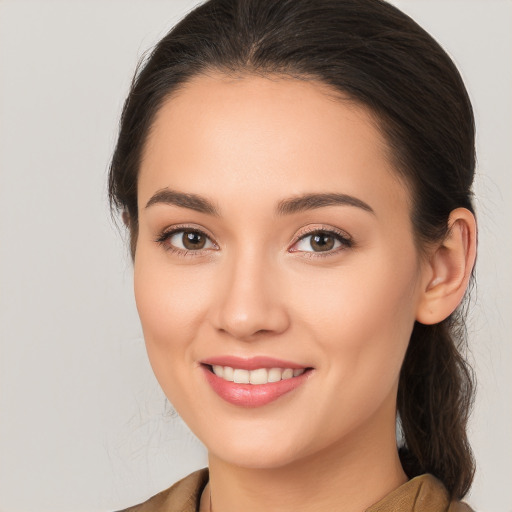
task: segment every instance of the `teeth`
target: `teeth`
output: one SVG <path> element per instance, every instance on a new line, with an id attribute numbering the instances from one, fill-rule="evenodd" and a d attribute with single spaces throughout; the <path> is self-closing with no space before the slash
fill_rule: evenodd
<path id="1" fill-rule="evenodd" d="M 224 367 L 218 365 L 214 365 L 213 368 L 214 373 L 218 376 L 221 377 L 225 376 L 224 375 Z"/>
<path id="2" fill-rule="evenodd" d="M 282 379 L 288 379 L 293 377 L 293 369 L 285 369 L 282 374 Z"/>
<path id="3" fill-rule="evenodd" d="M 256 385 L 269 383 L 292 378 L 303 374 L 306 369 L 276 368 L 267 369 L 265 368 L 261 368 L 253 370 L 236 369 L 228 366 L 213 365 L 212 368 L 214 373 L 219 377 L 231 382 Z"/>
<path id="4" fill-rule="evenodd" d="M 264 384 L 268 382 L 268 370 L 264 368 L 260 368 L 262 369 L 257 369 L 249 372 L 249 377 L 251 385 L 252 384 Z"/>
<path id="5" fill-rule="evenodd" d="M 269 382 L 276 382 L 281 380 L 282 376 L 282 370 L 279 368 L 273 368 L 269 370 L 268 381 Z"/>
<path id="6" fill-rule="evenodd" d="M 240 369 L 235 369 L 234 371 L 233 382 L 238 383 L 248 384 L 249 383 L 250 373 L 248 370 Z"/>
<path id="7" fill-rule="evenodd" d="M 223 368 L 223 375 L 218 375 L 228 381 L 233 381 L 234 375 L 234 369 L 231 367 L 225 366 L 227 367 L 221 367 L 219 368 Z"/>

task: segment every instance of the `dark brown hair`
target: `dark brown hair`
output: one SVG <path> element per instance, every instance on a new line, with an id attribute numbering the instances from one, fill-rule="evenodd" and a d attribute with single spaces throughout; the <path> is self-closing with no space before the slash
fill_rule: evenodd
<path id="1" fill-rule="evenodd" d="M 427 242 L 442 240 L 446 233 L 449 214 L 455 208 L 464 207 L 473 212 L 471 189 L 475 165 L 473 112 L 464 84 L 454 64 L 435 40 L 400 10 L 381 0 L 210 0 L 193 10 L 159 42 L 137 72 L 123 110 L 118 141 L 110 166 L 109 189 L 111 204 L 127 213 L 130 220 L 132 257 L 135 253 L 137 234 L 137 178 L 144 144 L 155 115 L 163 101 L 197 75 L 215 70 L 230 74 L 282 75 L 322 82 L 370 109 L 378 120 L 387 141 L 397 171 L 409 184 L 413 199 L 412 220 L 419 249 Z M 473 394 L 472 371 L 464 359 L 465 337 L 461 308 L 436 326 L 415 324 L 400 376 L 397 406 L 404 442 L 399 451 L 404 469 L 410 478 L 429 471 L 443 482 L 453 498 L 462 498 L 469 489 L 474 475 L 474 463 L 466 432 Z"/>

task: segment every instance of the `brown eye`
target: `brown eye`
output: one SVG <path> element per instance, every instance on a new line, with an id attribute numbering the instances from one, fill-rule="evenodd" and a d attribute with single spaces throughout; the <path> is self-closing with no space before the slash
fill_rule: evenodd
<path id="1" fill-rule="evenodd" d="M 190 250 L 198 250 L 204 248 L 206 241 L 206 237 L 200 233 L 196 231 L 184 231 L 182 237 L 182 243 L 185 249 Z"/>
<path id="2" fill-rule="evenodd" d="M 195 229 L 176 229 L 176 230 L 163 234 L 156 240 L 161 244 L 168 249 L 185 252 L 190 251 L 197 251 L 198 252 L 204 249 L 215 249 L 216 247 L 210 238 L 204 233 Z"/>
<path id="3" fill-rule="evenodd" d="M 350 238 L 343 236 L 337 232 L 329 231 L 315 231 L 300 238 L 293 247 L 293 251 L 307 252 L 312 253 L 320 253 L 337 252 L 336 249 L 344 248 L 348 248 L 352 246 L 352 242 Z"/>
<path id="4" fill-rule="evenodd" d="M 331 250 L 334 247 L 335 241 L 334 237 L 328 234 L 322 234 L 317 234 L 311 236 L 310 244 L 313 249 L 314 250 L 319 252 Z"/>

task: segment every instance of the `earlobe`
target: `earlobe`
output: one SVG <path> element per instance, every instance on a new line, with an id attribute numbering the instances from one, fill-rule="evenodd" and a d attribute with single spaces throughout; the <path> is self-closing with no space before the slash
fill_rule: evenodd
<path id="1" fill-rule="evenodd" d="M 128 229 L 130 226 L 130 216 L 127 210 L 123 210 L 122 215 L 122 219 L 124 224 Z"/>
<path id="2" fill-rule="evenodd" d="M 433 249 L 430 257 L 426 274 L 426 278 L 418 305 L 416 316 L 417 321 L 424 324 L 432 324 L 439 323 L 450 315 L 457 307 L 461 301 L 467 288 L 476 257 L 476 222 L 473 214 L 465 208 L 457 208 L 451 212 L 448 222 L 448 231 L 446 237 L 438 244 Z"/>

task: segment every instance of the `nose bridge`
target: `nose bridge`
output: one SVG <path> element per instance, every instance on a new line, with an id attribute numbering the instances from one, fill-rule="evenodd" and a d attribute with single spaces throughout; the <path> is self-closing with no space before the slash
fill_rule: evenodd
<path id="1" fill-rule="evenodd" d="M 232 253 L 226 260 L 220 275 L 222 282 L 220 287 L 221 295 L 217 304 L 217 328 L 239 339 L 250 339 L 253 335 L 263 332 L 269 332 L 280 333 L 288 327 L 288 318 L 285 304 L 281 301 L 282 295 L 279 290 L 279 281 L 275 275 L 278 271 L 276 262 L 263 251 L 248 246 Z"/>

